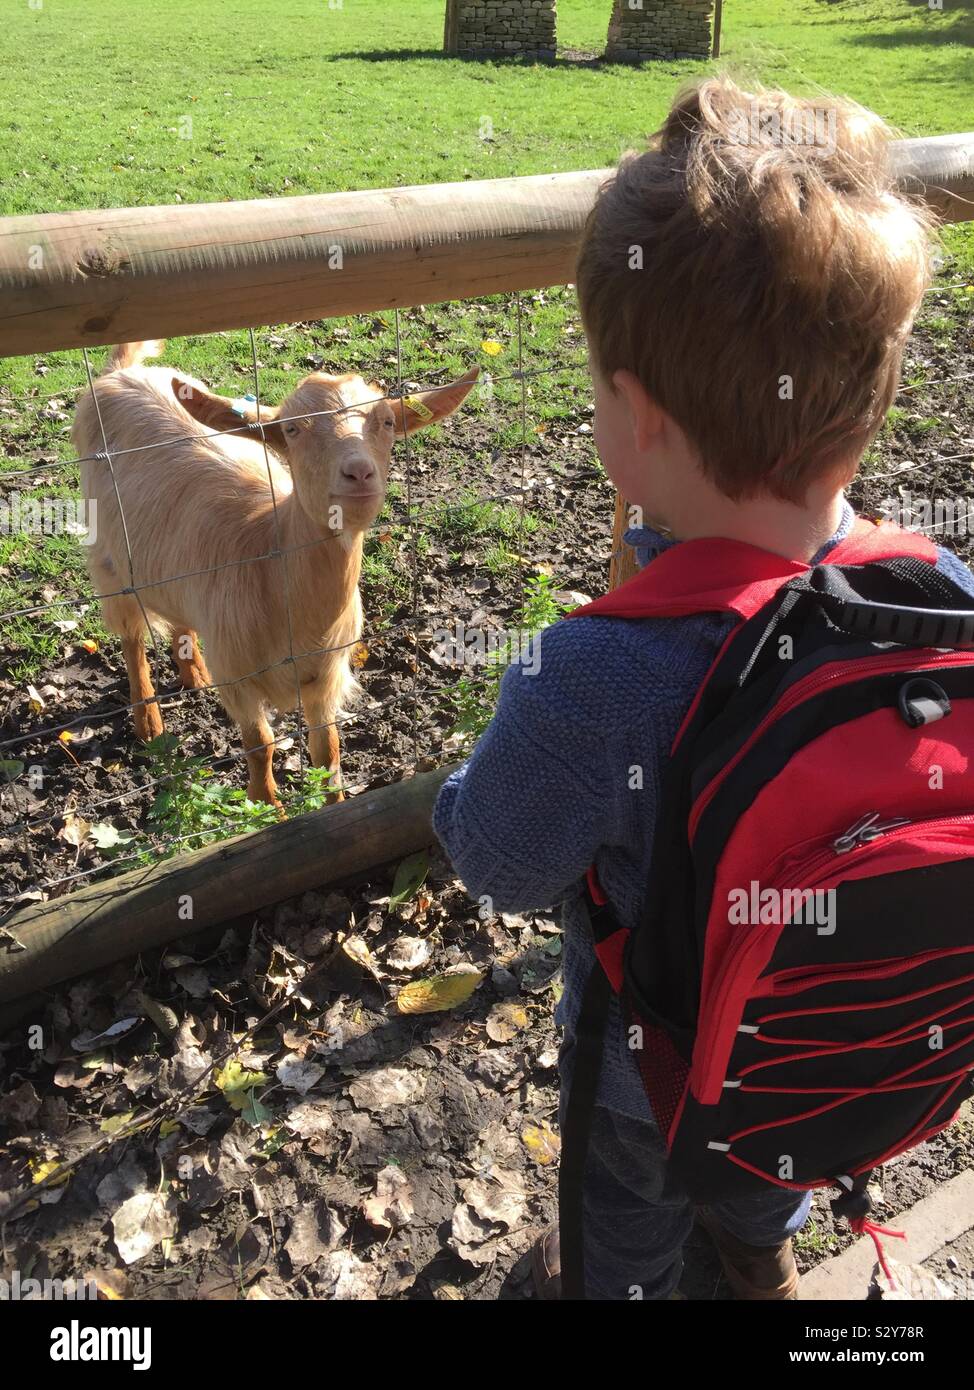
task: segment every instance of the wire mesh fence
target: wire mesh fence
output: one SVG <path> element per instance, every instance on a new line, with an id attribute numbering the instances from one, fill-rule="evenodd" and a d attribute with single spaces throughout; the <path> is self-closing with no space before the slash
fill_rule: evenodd
<path id="1" fill-rule="evenodd" d="M 116 588 L 92 592 L 84 579 L 82 518 L 70 518 L 78 460 L 65 442 L 75 403 L 101 366 L 85 350 L 28 360 L 0 392 L 1 486 L 0 585 L 4 707 L 0 733 L 0 921 L 21 903 L 62 894 L 93 879 L 275 821 L 277 810 L 244 801 L 242 768 L 260 745 L 244 745 L 220 704 L 229 688 L 281 667 L 295 680 L 294 711 L 278 715 L 271 743 L 286 772 L 284 799 L 292 815 L 322 804 L 334 789 L 308 762 L 309 738 L 333 725 L 342 740 L 345 789 L 355 794 L 459 755 L 486 720 L 505 661 L 522 651 L 523 636 L 604 585 L 611 549 L 613 493 L 594 452 L 591 394 L 571 287 L 436 307 L 178 341 L 162 360 L 176 371 L 233 378 L 237 397 L 245 387 L 254 408 L 285 397 L 305 371 L 356 371 L 381 384 L 370 401 L 402 402 L 477 362 L 482 376 L 465 405 L 429 437 L 407 434 L 398 446 L 384 510 L 366 536 L 362 564 L 365 630 L 342 644 L 295 645 L 288 562 L 331 541 L 323 535 L 290 547 L 280 543 L 165 577 L 218 583 L 228 570 L 272 566 L 286 598 L 286 654 L 202 689 L 181 689 L 167 649 L 147 621 L 157 577 L 140 582 L 133 552 Z M 974 505 L 965 482 L 974 458 L 970 357 L 964 347 L 973 287 L 947 272 L 931 288 L 909 349 L 897 403 L 850 493 L 859 511 L 928 532 L 968 560 L 974 557 Z M 148 626 L 154 686 L 167 731 L 161 744 L 139 747 L 129 721 L 142 702 L 126 698 L 122 657 L 96 622 L 100 601 L 121 595 L 136 599 Z M 365 690 L 361 699 L 325 723 L 307 715 L 298 678 L 298 662 L 347 650 Z M 106 431 L 88 461 L 114 465 L 136 449 L 119 446 Z M 162 470 L 178 436 L 137 445 Z M 212 436 L 255 435 L 244 421 Z M 53 372 L 61 384 L 55 392 L 36 386 Z M 159 525 L 177 525 L 179 498 Z M 339 417 L 348 406 L 310 414 Z"/>
<path id="2" fill-rule="evenodd" d="M 311 736 L 334 726 L 343 744 L 343 785 L 351 794 L 401 777 L 460 753 L 487 716 L 500 674 L 526 631 L 557 615 L 580 582 L 565 546 L 532 544 L 564 502 L 576 508 L 580 489 L 592 494 L 581 527 L 592 591 L 608 560 L 612 494 L 594 457 L 587 386 L 571 293 L 557 290 L 456 307 L 478 318 L 459 366 L 481 365 L 481 376 L 469 401 L 428 440 L 406 433 L 397 446 L 385 508 L 365 539 L 361 582 L 366 621 L 362 637 L 311 646 L 296 643 L 289 561 L 335 542 L 327 533 L 288 547 L 276 527 L 272 547 L 160 576 L 142 577 L 115 471 L 127 454 L 140 453 L 139 466 L 166 467 L 166 450 L 199 436 L 199 431 L 126 447 L 98 415 L 99 449 L 78 459 L 66 442 L 75 404 L 102 367 L 86 350 L 58 355 L 53 370 L 76 380 L 57 391 L 0 387 L 5 462 L 0 479 L 7 531 L 0 539 L 4 715 L 0 731 L 0 840 L 3 850 L 0 920 L 22 903 L 61 895 L 80 885 L 231 834 L 272 824 L 280 811 L 245 800 L 241 770 L 262 745 L 244 745 L 220 705 L 230 689 L 281 668 L 294 680 L 294 707 L 276 718 L 271 744 L 286 772 L 281 795 L 292 815 L 332 800 L 337 783 L 312 768 L 307 751 Z M 433 365 L 443 314 L 395 309 L 367 327 L 365 343 L 344 321 L 218 336 L 233 347 L 235 372 L 259 418 L 263 402 L 286 395 L 305 371 L 357 371 L 380 386 L 365 404 L 406 402 L 440 387 L 445 371 Z M 183 688 L 153 619 L 152 590 L 192 580 L 216 584 L 243 567 L 263 567 L 283 589 L 287 653 L 203 688 Z M 125 535 L 125 570 L 114 588 L 94 588 L 86 581 L 81 531 L 90 518 L 69 514 L 79 463 L 106 464 Z M 137 602 L 147 634 L 155 697 L 127 698 L 119 646 L 97 623 L 100 603 L 120 596 Z M 336 655 L 350 658 L 364 689 L 362 697 L 327 721 L 315 720 L 304 707 L 298 663 Z M 203 377 L 208 339 L 172 343 L 161 362 Z M 156 699 L 167 732 L 143 747 L 134 736 L 131 716 Z M 263 436 L 264 429 L 243 422 L 208 436 Z M 326 347 L 284 362 L 309 334 Z M 159 526 L 173 526 L 192 498 L 180 497 Z M 274 478 L 265 438 L 264 455 L 275 522 Z M 29 420 L 51 422 L 41 446 Z M 301 417 L 342 416 L 354 407 L 341 406 Z M 551 434 L 574 464 L 554 458 Z M 429 586 L 436 573 L 451 575 L 449 584 Z M 408 355 L 419 337 L 418 371 Z M 47 376 L 52 358 L 33 360 Z M 191 367 L 180 359 L 191 342 Z"/>

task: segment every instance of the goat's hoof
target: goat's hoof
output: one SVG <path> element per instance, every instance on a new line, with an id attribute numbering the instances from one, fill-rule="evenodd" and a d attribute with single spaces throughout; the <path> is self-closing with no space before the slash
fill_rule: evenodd
<path id="1" fill-rule="evenodd" d="M 157 705 L 151 704 L 136 710 L 133 715 L 135 732 L 138 738 L 147 743 L 160 736 L 164 731 L 164 724 Z"/>
<path id="2" fill-rule="evenodd" d="M 280 812 L 284 813 L 284 807 L 277 794 L 277 787 L 269 788 L 265 785 L 255 786 L 251 784 L 247 789 L 247 797 L 251 802 L 267 804 L 274 807 Z"/>

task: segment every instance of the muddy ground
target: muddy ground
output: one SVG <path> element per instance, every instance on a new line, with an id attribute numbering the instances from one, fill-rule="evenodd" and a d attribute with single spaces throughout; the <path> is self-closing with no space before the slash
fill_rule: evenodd
<path id="1" fill-rule="evenodd" d="M 4 1275 L 60 1278 L 93 1275 L 104 1289 L 149 1298 L 493 1299 L 530 1297 L 525 1252 L 554 1214 L 557 1152 L 557 1039 L 551 1012 L 558 988 L 560 927 L 549 915 L 482 919 L 446 864 L 433 855 L 423 887 L 402 905 L 390 903 L 395 865 L 376 871 L 371 880 L 310 893 L 53 991 L 0 1036 L 0 1209 L 63 1161 L 81 1159 L 68 1181 L 45 1188 L 5 1226 Z M 393 780 L 418 757 L 422 766 L 456 755 L 455 716 L 442 694 L 453 678 L 431 657 L 432 633 L 443 624 L 512 626 L 524 580 L 519 566 L 487 564 L 488 536 L 455 537 L 430 528 L 411 594 L 412 552 L 394 509 L 385 546 L 396 552 L 363 586 L 371 626 L 361 676 L 365 697 L 343 730 L 345 779 L 356 788 Z M 44 765 L 43 792 L 2 799 L 0 846 L 6 896 L 37 893 L 36 885 L 105 867 L 96 847 L 60 838 L 69 812 L 139 833 L 151 795 L 126 722 L 113 714 L 127 697 L 116 650 L 87 652 L 68 643 L 62 661 L 37 678 L 49 707 L 38 713 L 15 681 L 0 684 L 3 739 L 78 719 L 70 757 L 50 735 L 18 744 L 18 757 Z M 465 488 L 527 507 L 543 524 L 510 544 L 529 566 L 546 565 L 567 594 L 593 595 L 605 586 L 613 496 L 592 451 L 588 394 L 579 388 L 576 412 L 525 446 L 520 448 L 498 450 L 478 422 L 456 418 L 449 435 L 449 469 L 428 467 L 417 475 L 418 496 L 431 512 Z M 869 511 L 902 486 L 950 497 L 968 496 L 974 443 L 971 345 L 923 330 L 911 342 L 908 385 L 853 500 Z M 886 1220 L 974 1162 L 974 1118 L 969 1109 L 949 1131 L 883 1169 L 876 1196 Z M 173 680 L 165 718 L 187 750 L 235 764 L 236 734 L 212 697 L 177 692 Z M 395 1001 L 402 986 L 444 971 L 479 972 L 471 996 L 445 1013 L 401 1013 Z M 705 1237 L 692 1237 L 682 1291 L 691 1299 L 725 1299 L 729 1292 Z M 804 1269 L 848 1243 L 821 1200 L 797 1248 Z M 967 1237 L 929 1263 L 959 1296 L 970 1296 L 974 1250 Z M 129 1017 L 141 1020 L 116 1041 L 102 1032 Z M 287 767 L 299 765 L 294 744 L 278 755 Z M 948 542 L 970 557 L 969 536 Z"/>

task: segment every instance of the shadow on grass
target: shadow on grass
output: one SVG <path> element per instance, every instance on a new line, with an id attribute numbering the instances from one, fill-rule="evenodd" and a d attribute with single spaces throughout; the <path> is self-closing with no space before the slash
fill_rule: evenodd
<path id="1" fill-rule="evenodd" d="M 499 54 L 477 57 L 472 55 L 447 53 L 438 48 L 404 49 L 392 50 L 347 51 L 322 55 L 323 62 L 354 60 L 370 62 L 409 61 L 419 59 L 443 59 L 475 65 L 487 63 L 501 63 L 506 67 L 532 68 L 538 66 L 553 69 L 571 68 L 592 69 L 608 68 L 621 70 L 686 60 L 666 59 L 647 59 L 637 63 L 609 63 L 605 61 L 603 53 L 570 48 L 560 49 L 554 59 L 528 57 L 521 54 Z"/>
<path id="2" fill-rule="evenodd" d="M 851 45 L 887 50 L 902 48 L 942 48 L 953 44 L 966 46 L 967 50 L 962 56 L 970 60 L 974 46 L 974 17 L 969 13 L 956 13 L 948 19 L 940 11 L 930 11 L 930 22 L 924 30 L 914 28 L 879 32 L 866 31 L 846 37 L 845 42 Z"/>

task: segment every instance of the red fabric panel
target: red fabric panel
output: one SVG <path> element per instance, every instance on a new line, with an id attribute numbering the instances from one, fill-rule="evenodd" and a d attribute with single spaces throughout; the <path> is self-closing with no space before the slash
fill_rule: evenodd
<path id="1" fill-rule="evenodd" d="M 939 835 L 921 824 L 970 813 L 970 750 L 974 745 L 974 701 L 958 702 L 950 718 L 922 730 L 923 766 L 944 768 L 943 789 L 931 788 L 929 779 L 916 773 L 918 731 L 909 728 L 894 710 L 884 709 L 840 725 L 808 743 L 790 760 L 785 774 L 773 779 L 758 794 L 727 840 L 715 880 L 703 973 L 701 1022 L 694 1053 L 692 1092 L 704 1104 L 716 1103 L 734 1036 L 715 1038 L 713 1026 L 727 1001 L 732 1013 L 749 995 L 748 983 L 761 974 L 772 954 L 780 927 L 755 931 L 728 921 L 729 891 L 756 879 L 764 887 L 826 887 L 825 875 L 838 871 L 843 878 L 859 878 L 877 870 L 870 858 L 833 859 L 818 885 L 806 881 L 794 865 L 780 880 L 775 872 L 775 861 L 787 862 L 799 841 L 809 854 L 819 840 L 826 845 L 839 827 L 852 825 L 865 812 L 876 812 L 882 820 L 907 817 L 913 822 L 883 845 L 883 873 L 897 872 L 920 863 L 934 864 L 970 854 L 968 830 L 958 826 L 956 836 L 946 825 Z M 731 979 L 736 976 L 735 1000 L 718 1002 L 732 987 Z M 796 820 L 796 788 L 801 788 L 800 818 Z M 738 956 L 732 971 L 727 966 L 736 949 Z"/>
<path id="2" fill-rule="evenodd" d="M 615 993 L 619 994 L 622 990 L 624 974 L 623 960 L 628 932 L 627 928 L 621 928 L 601 941 L 595 942 L 595 953 Z"/>
<path id="3" fill-rule="evenodd" d="M 683 542 L 664 551 L 640 572 L 614 590 L 575 610 L 568 616 L 673 617 L 706 612 L 732 612 L 745 619 L 754 615 L 790 579 L 809 570 L 810 566 L 739 541 L 722 538 L 703 538 Z M 927 538 L 886 523 L 876 524 L 858 517 L 850 536 L 835 546 L 827 558 L 830 564 L 858 564 L 907 555 L 936 563 L 936 546 Z"/>

